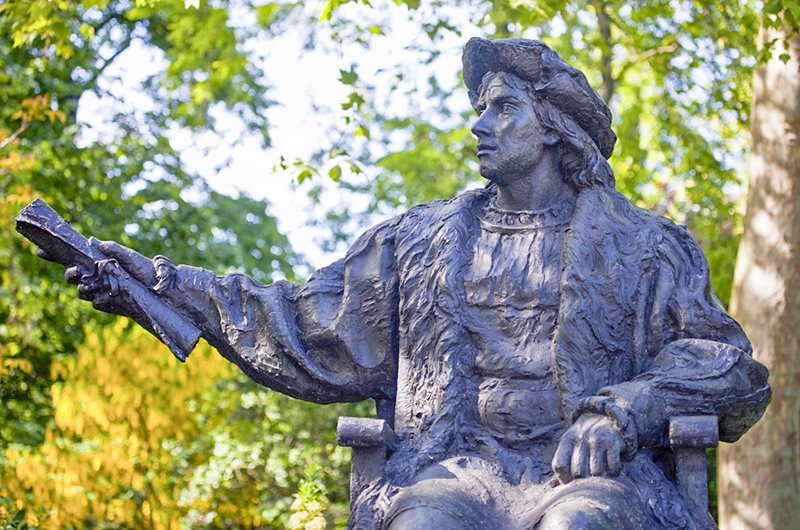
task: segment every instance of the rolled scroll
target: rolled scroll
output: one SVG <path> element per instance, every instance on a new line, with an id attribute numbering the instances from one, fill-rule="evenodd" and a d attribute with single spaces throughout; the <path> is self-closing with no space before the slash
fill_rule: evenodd
<path id="1" fill-rule="evenodd" d="M 90 244 L 89 240 L 78 232 L 42 199 L 36 199 L 23 209 L 16 218 L 16 230 L 40 248 L 39 255 L 47 260 L 56 262 L 68 268 L 76 265 L 88 275 L 97 268 L 96 263 L 110 259 Z M 117 295 L 120 312 L 130 317 L 168 346 L 176 357 L 183 362 L 194 349 L 201 335 L 201 331 L 166 302 L 160 299 L 156 293 L 134 278 L 119 266 L 113 275 L 119 284 L 118 293 L 124 293 L 129 296 Z"/>

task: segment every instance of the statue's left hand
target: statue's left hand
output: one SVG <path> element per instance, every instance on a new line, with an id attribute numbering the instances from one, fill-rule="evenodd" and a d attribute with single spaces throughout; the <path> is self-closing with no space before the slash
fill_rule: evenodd
<path id="1" fill-rule="evenodd" d="M 100 241 L 91 237 L 88 242 L 108 259 L 96 262 L 92 271 L 83 270 L 81 266 L 73 266 L 66 269 L 65 276 L 67 282 L 76 285 L 79 298 L 92 302 L 95 308 L 102 311 L 115 314 L 131 315 L 128 311 L 132 306 L 123 302 L 120 306 L 120 293 L 123 292 L 124 279 L 127 274 L 148 288 L 154 286 L 157 280 L 156 273 L 152 260 L 131 249 L 112 241 Z"/>
<path id="2" fill-rule="evenodd" d="M 108 257 L 110 261 L 114 260 L 134 278 L 147 287 L 152 287 L 157 281 L 155 268 L 152 260 L 129 248 L 112 241 L 101 241 L 91 237 L 88 242 L 103 254 Z M 71 267 L 66 270 L 65 275 L 66 281 L 72 284 L 79 285 L 83 276 L 87 275 L 88 271 L 82 271 L 77 267 Z"/>
<path id="3" fill-rule="evenodd" d="M 603 415 L 586 413 L 582 415 L 562 436 L 553 460 L 553 469 L 558 479 L 563 485 L 577 478 L 586 478 L 592 476 L 617 476 L 621 470 L 621 457 L 626 445 L 619 429 L 609 417 Z"/>

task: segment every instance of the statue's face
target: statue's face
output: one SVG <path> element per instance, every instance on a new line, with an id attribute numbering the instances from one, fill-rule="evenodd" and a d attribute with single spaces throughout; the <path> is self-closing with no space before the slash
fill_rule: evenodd
<path id="1" fill-rule="evenodd" d="M 478 154 L 481 176 L 503 186 L 530 175 L 541 160 L 543 151 L 558 140 L 553 134 L 546 134 L 533 109 L 534 102 L 526 91 L 509 86 L 503 79 L 499 72 L 485 87 L 480 95 L 479 104 L 480 117 L 472 128 L 472 132 L 478 139 Z"/>

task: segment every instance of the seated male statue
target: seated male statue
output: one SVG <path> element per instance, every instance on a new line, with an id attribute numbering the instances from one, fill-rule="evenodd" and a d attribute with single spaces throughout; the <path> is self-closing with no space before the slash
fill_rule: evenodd
<path id="1" fill-rule="evenodd" d="M 348 529 L 526 530 L 537 529 L 685 529 L 698 527 L 670 479 L 667 428 L 670 417 L 691 414 L 717 414 L 722 441 L 735 441 L 760 418 L 771 397 L 765 368 L 751 358 L 750 342 L 710 291 L 708 261 L 684 227 L 635 206 L 617 192 L 608 161 L 615 142 L 610 111 L 581 74 L 540 41 L 471 39 L 463 52 L 463 71 L 471 102 L 479 116 L 472 129 L 478 141 L 479 170 L 489 185 L 448 200 L 422 204 L 365 232 L 342 259 L 316 272 L 304 285 L 281 281 L 265 286 L 242 274 L 221 275 L 156 257 L 152 260 L 110 241 L 95 245 L 200 329 L 204 338 L 256 382 L 296 398 L 321 403 L 376 399 L 380 416 L 393 424 L 399 440 L 379 481 L 366 488 L 355 501 Z M 111 288 L 110 273 L 90 276 L 71 268 L 66 275 L 99 310 L 124 314 L 123 293 Z"/>

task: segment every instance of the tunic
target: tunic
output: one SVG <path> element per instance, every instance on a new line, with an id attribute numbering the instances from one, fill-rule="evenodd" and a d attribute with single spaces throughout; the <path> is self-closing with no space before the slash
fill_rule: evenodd
<path id="1" fill-rule="evenodd" d="M 480 383 L 478 390 L 478 415 L 487 434 L 514 452 L 518 460 L 506 474 L 515 484 L 522 479 L 536 483 L 551 475 L 550 465 L 559 437 L 566 428 L 555 383 L 553 361 L 555 346 L 555 334 L 560 294 L 559 285 L 564 236 L 574 208 L 574 199 L 569 198 L 542 212 L 508 212 L 489 204 L 480 217 L 481 231 L 474 246 L 471 262 L 466 270 L 464 280 L 467 307 L 465 325 L 477 349 L 474 372 Z"/>

